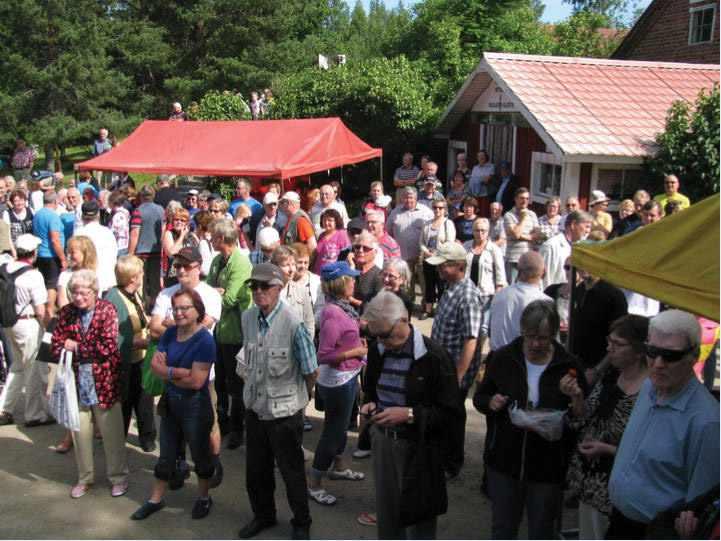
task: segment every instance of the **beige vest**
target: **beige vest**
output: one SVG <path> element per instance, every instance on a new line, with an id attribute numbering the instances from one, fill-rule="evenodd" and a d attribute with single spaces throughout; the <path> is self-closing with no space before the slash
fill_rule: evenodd
<path id="1" fill-rule="evenodd" d="M 238 373 L 244 380 L 243 398 L 245 407 L 255 412 L 261 420 L 269 420 L 291 416 L 304 407 L 309 400 L 306 384 L 298 363 L 293 354 L 293 338 L 301 321 L 291 308 L 283 304 L 265 335 L 261 336 L 258 321 L 259 308 L 255 307 L 242 313 L 242 323 L 244 339 L 244 357 L 238 364 Z"/>

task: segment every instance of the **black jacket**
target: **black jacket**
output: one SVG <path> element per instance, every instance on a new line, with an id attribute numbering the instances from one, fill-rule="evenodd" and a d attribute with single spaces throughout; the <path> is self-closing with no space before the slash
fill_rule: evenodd
<path id="1" fill-rule="evenodd" d="M 550 442 L 533 432 L 520 429 L 511 424 L 508 407 L 496 413 L 489 409 L 489 402 L 495 394 L 510 396 L 509 405 L 516 401 L 521 408 L 526 408 L 528 391 L 525 358 L 522 348 L 523 338 L 519 337 L 509 344 L 491 353 L 487 361 L 487 367 L 483 380 L 476 390 L 473 403 L 477 410 L 486 415 L 487 423 L 485 463 L 496 471 L 527 481 L 551 483 L 560 483 L 564 481 L 571 433 L 566 432 L 560 441 Z M 559 381 L 572 368 L 576 370 L 579 383 L 585 393 L 586 385 L 581 366 L 574 357 L 568 354 L 560 344 L 554 343 L 555 351 L 551 361 L 539 380 L 539 407 L 562 410 L 570 408 L 570 399 L 559 390 Z"/>
<path id="2" fill-rule="evenodd" d="M 424 415 L 427 429 L 425 436 L 428 441 L 438 441 L 447 438 L 447 428 L 451 422 L 462 417 L 461 405 L 455 365 L 443 348 L 432 342 L 429 338 L 422 336 L 423 344 L 427 352 L 413 361 L 406 382 L 406 398 L 408 406 L 413 408 L 414 419 L 418 420 Z M 378 402 L 376 386 L 381 373 L 383 359 L 378 349 L 378 343 L 374 342 L 369 345 L 364 402 Z"/>
<path id="3" fill-rule="evenodd" d="M 514 174 L 511 178 L 502 195 L 502 199 L 501 203 L 503 207 L 503 212 L 504 214 L 512 209 L 515 204 L 515 192 L 520 186 L 520 180 L 518 176 Z M 490 201 L 495 201 L 497 193 L 502 183 L 502 178 L 498 175 L 494 175 L 489 184 L 488 191 L 488 196 Z"/>

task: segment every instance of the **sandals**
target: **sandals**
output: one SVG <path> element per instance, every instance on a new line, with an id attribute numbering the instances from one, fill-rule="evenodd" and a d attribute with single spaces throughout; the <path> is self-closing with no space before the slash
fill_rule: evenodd
<path id="1" fill-rule="evenodd" d="M 315 490 L 308 488 L 308 496 L 317 503 L 321 505 L 328 506 L 332 506 L 337 502 L 337 498 L 329 493 L 324 489 L 322 488 Z"/>
<path id="2" fill-rule="evenodd" d="M 377 518 L 375 513 L 363 512 L 357 516 L 357 522 L 362 525 L 367 526 L 377 526 Z"/>
<path id="3" fill-rule="evenodd" d="M 364 479 L 365 477 L 364 473 L 360 472 L 355 472 L 348 468 L 341 471 L 336 470 L 332 470 L 328 471 L 328 478 L 331 480 L 342 480 L 359 481 Z"/>
<path id="4" fill-rule="evenodd" d="M 60 454 L 65 454 L 69 452 L 73 447 L 72 440 L 68 445 L 64 441 L 56 445 L 50 446 L 49 449 L 54 452 Z"/>

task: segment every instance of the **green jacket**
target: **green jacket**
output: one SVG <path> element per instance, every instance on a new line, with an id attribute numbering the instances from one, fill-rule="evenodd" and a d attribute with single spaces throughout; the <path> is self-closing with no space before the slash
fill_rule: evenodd
<path id="1" fill-rule="evenodd" d="M 248 257 L 244 255 L 236 248 L 231 254 L 223 267 L 223 257 L 220 253 L 214 258 L 205 282 L 212 287 L 225 289 L 222 295 L 222 309 L 220 321 L 216 324 L 215 331 L 216 341 L 221 344 L 242 344 L 243 339 L 241 327 L 241 313 L 252 306 L 252 297 L 250 289 L 245 283 L 251 276 L 252 266 Z"/>

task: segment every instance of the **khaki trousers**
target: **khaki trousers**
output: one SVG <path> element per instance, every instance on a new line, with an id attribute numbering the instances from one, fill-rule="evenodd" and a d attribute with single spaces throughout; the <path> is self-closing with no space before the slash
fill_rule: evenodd
<path id="1" fill-rule="evenodd" d="M 93 418 L 101 433 L 105 455 L 107 476 L 111 484 L 117 484 L 126 480 L 128 475 L 127 455 L 121 402 L 117 401 L 110 409 L 102 409 L 98 406 L 87 407 L 79 406 L 80 432 L 72 432 L 75 458 L 78 470 L 78 484 L 94 484 L 94 475 L 93 440 L 94 439 Z"/>
<path id="2" fill-rule="evenodd" d="M 30 421 L 46 421 L 50 416 L 46 394 L 49 368 L 47 363 L 36 361 L 40 345 L 43 331 L 37 319 L 20 319 L 12 328 L 4 328 L 12 350 L 12 362 L 4 389 L 0 395 L 0 412 L 5 412 L 15 415 L 20 400 L 24 398 L 24 419 L 26 423 Z"/>
<path id="3" fill-rule="evenodd" d="M 583 502 L 579 502 L 578 516 L 579 520 L 579 539 L 590 540 L 598 540 L 605 539 L 610 520 L 608 515 L 606 515 L 597 509 Z"/>

